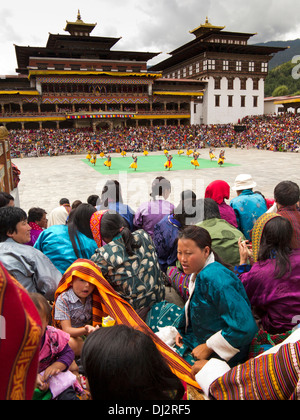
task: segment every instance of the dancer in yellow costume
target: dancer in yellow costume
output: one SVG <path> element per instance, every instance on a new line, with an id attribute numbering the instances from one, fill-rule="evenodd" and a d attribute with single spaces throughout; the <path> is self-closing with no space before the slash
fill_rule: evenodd
<path id="1" fill-rule="evenodd" d="M 91 155 L 89 150 L 88 153 L 86 157 L 86 159 L 90 161 L 92 156 Z"/>
<path id="2" fill-rule="evenodd" d="M 92 159 L 89 161 L 95 166 L 97 158 L 95 153 L 94 152 Z"/>
<path id="3" fill-rule="evenodd" d="M 164 152 L 164 154 L 167 158 L 168 154 L 168 150 L 165 149 Z"/>
<path id="4" fill-rule="evenodd" d="M 103 158 L 104 158 L 105 155 L 104 152 L 100 152 L 100 157 Z"/>
<path id="5" fill-rule="evenodd" d="M 214 155 L 214 151 L 211 147 L 209 151 L 209 156 L 211 161 L 216 158 L 215 153 Z"/>
<path id="6" fill-rule="evenodd" d="M 194 169 L 195 169 L 200 166 L 198 160 L 198 156 L 199 158 L 200 153 L 195 151 L 193 154 L 193 160 L 191 162 L 192 165 L 194 165 Z"/>
<path id="7" fill-rule="evenodd" d="M 105 156 L 107 157 L 107 159 L 104 163 L 104 165 L 108 167 L 110 170 L 111 166 L 111 156 L 109 155 Z"/>
<path id="8" fill-rule="evenodd" d="M 182 150 L 178 150 L 178 154 L 180 157 L 183 153 L 184 155 L 184 151 Z"/>
<path id="9" fill-rule="evenodd" d="M 122 150 L 121 154 L 123 158 L 124 157 L 126 156 L 126 151 Z"/>
<path id="10" fill-rule="evenodd" d="M 221 150 L 219 155 L 218 164 L 220 167 L 224 164 L 224 160 L 226 159 L 224 155 L 225 155 L 225 150 Z"/>
<path id="11" fill-rule="evenodd" d="M 136 172 L 137 166 L 137 156 L 135 156 L 134 154 L 132 155 L 133 161 L 129 167 L 134 169 Z"/>
<path id="12" fill-rule="evenodd" d="M 168 155 L 167 158 L 167 163 L 166 161 L 164 165 L 166 169 L 167 167 L 169 171 L 173 166 L 171 160 L 172 162 L 173 157 L 172 155 Z"/>
<path id="13" fill-rule="evenodd" d="M 188 157 L 192 154 L 193 154 L 193 150 L 192 149 L 188 149 L 186 153 Z"/>
<path id="14" fill-rule="evenodd" d="M 144 156 L 148 156 L 148 151 L 146 150 L 143 151 Z"/>

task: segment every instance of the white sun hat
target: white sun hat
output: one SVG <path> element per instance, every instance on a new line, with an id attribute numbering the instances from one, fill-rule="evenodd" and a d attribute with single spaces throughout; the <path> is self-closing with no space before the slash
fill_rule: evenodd
<path id="1" fill-rule="evenodd" d="M 251 175 L 249 174 L 241 174 L 236 177 L 234 185 L 232 186 L 232 190 L 237 191 L 245 190 L 246 189 L 250 189 L 254 188 L 257 184 L 253 180 Z"/>

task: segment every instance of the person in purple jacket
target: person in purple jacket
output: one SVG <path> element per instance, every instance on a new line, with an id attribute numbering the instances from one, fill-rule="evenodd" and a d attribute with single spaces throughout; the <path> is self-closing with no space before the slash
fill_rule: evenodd
<path id="1" fill-rule="evenodd" d="M 165 216 L 174 212 L 175 205 L 166 200 L 169 198 L 171 191 L 171 185 L 170 181 L 165 178 L 161 176 L 160 177 L 156 177 L 152 183 L 152 190 L 150 194 L 152 200 L 141 204 L 137 210 L 133 221 L 135 229 L 142 229 L 146 231 L 152 238 L 153 236 L 154 226 Z"/>
<path id="2" fill-rule="evenodd" d="M 275 213 L 266 213 L 257 220 L 254 226 L 252 233 L 252 252 L 248 250 L 247 241 L 239 241 L 240 259 L 240 266 L 236 268 L 237 273 L 244 286 L 253 309 L 260 319 L 261 327 L 269 333 L 274 334 L 284 333 L 293 329 L 299 320 L 300 316 L 300 249 L 292 250 L 290 244 L 293 232 L 291 223 L 285 218 Z M 253 265 L 247 265 L 247 258 L 253 258 Z"/>
<path id="3" fill-rule="evenodd" d="M 38 237 L 43 230 L 47 228 L 47 224 L 48 222 L 47 217 L 47 213 L 44 209 L 37 207 L 33 207 L 35 208 L 31 208 L 28 212 L 28 223 L 31 228 L 30 234 L 31 238 L 30 242 L 26 245 L 34 246 L 35 243 Z"/>

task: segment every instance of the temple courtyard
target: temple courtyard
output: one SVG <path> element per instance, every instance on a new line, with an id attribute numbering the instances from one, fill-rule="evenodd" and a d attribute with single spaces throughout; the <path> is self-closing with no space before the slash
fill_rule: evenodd
<path id="1" fill-rule="evenodd" d="M 242 173 L 250 173 L 257 184 L 256 191 L 260 191 L 266 198 L 273 198 L 273 191 L 278 182 L 285 180 L 290 180 L 300 184 L 300 153 L 264 151 L 266 150 L 225 148 L 225 166 L 219 167 L 216 160 L 210 162 L 208 148 L 200 150 L 200 156 L 198 160 L 200 167 L 196 169 L 191 164 L 192 156 L 188 157 L 185 150 L 184 155 L 178 156 L 177 151 L 170 151 L 174 157 L 172 161 L 173 166 L 170 171 L 164 168 L 166 159 L 163 152 L 150 152 L 148 156 L 138 153 L 138 167 L 136 171 L 128 167 L 133 161 L 130 153 L 124 158 L 119 154 L 111 154 L 112 160 L 111 170 L 104 166 L 105 158 L 101 159 L 97 154 L 97 161 L 95 166 L 88 162 L 85 155 L 73 155 L 16 159 L 12 160 L 21 172 L 16 202 L 26 211 L 33 207 L 40 207 L 45 209 L 48 213 L 57 206 L 60 199 L 66 196 L 72 202 L 76 200 L 86 201 L 90 194 L 100 195 L 103 186 L 107 179 L 117 179 L 122 186 L 123 200 L 135 210 L 139 207 L 141 203 L 150 199 L 151 185 L 153 179 L 157 176 L 164 176 L 171 181 L 172 191 L 169 200 L 176 205 L 179 201 L 180 194 L 183 190 L 190 189 L 196 192 L 198 198 L 204 197 L 204 192 L 207 185 L 214 180 L 223 179 L 232 187 L 236 176 Z M 231 198 L 237 195 L 231 190 Z M 220 149 L 214 152 L 218 157 Z"/>

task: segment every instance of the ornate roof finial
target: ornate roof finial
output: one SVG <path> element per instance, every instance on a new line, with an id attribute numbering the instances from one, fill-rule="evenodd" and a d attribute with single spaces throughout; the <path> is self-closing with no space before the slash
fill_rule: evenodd
<path id="1" fill-rule="evenodd" d="M 77 21 L 81 21 L 81 16 L 80 11 L 78 8 Z"/>

